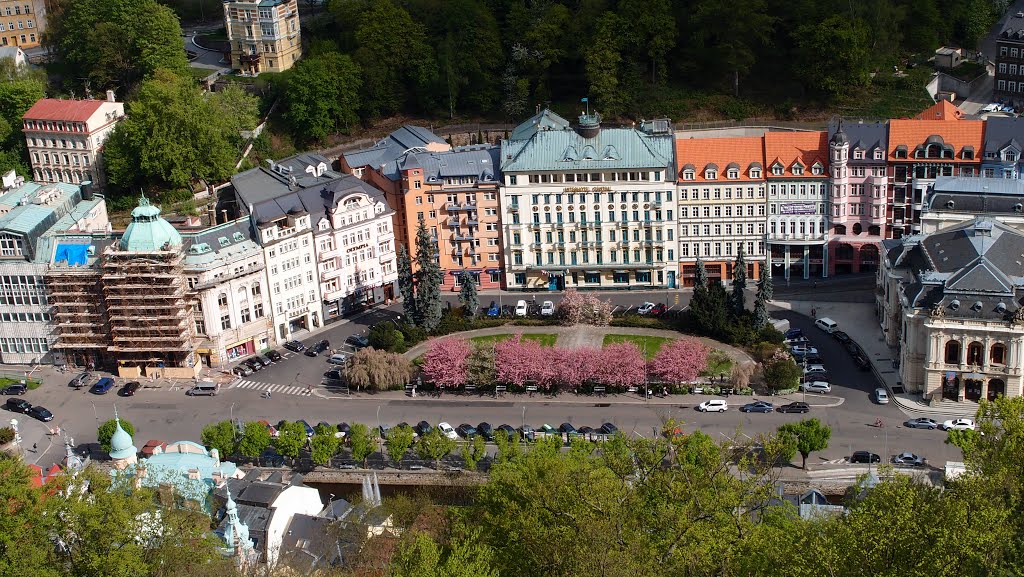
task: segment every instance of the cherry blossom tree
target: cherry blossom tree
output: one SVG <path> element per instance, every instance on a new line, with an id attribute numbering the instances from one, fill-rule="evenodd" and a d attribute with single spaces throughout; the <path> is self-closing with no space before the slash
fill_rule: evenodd
<path id="1" fill-rule="evenodd" d="M 557 365 L 559 372 L 559 382 L 569 387 L 576 387 L 594 378 L 596 374 L 595 367 L 600 363 L 600 350 L 590 347 L 583 347 L 571 349 L 554 349 L 560 351 Z"/>
<path id="2" fill-rule="evenodd" d="M 610 323 L 612 316 L 612 306 L 610 300 L 602 301 L 592 294 L 583 294 L 573 289 L 567 289 L 557 309 L 558 316 L 562 319 L 562 323 L 567 325 L 586 324 L 605 326 Z"/>
<path id="3" fill-rule="evenodd" d="M 446 338 L 433 341 L 424 356 L 422 371 L 428 379 L 440 387 L 453 388 L 464 386 L 468 378 L 468 359 L 471 353 L 471 346 L 466 340 L 455 338 Z"/>
<path id="4" fill-rule="evenodd" d="M 599 362 L 595 363 L 596 380 L 607 385 L 622 386 L 643 385 L 646 380 L 646 360 L 638 347 L 629 342 L 608 344 L 600 352 Z"/>
<path id="5" fill-rule="evenodd" d="M 651 363 L 651 372 L 662 381 L 668 383 L 684 383 L 693 381 L 707 365 L 707 360 L 710 349 L 696 339 L 677 339 L 663 345 Z"/>
<path id="6" fill-rule="evenodd" d="M 532 378 L 534 370 L 534 359 L 530 358 L 521 334 L 517 334 L 512 337 L 500 342 L 495 345 L 495 354 L 496 376 L 498 381 L 512 386 L 524 386 Z"/>

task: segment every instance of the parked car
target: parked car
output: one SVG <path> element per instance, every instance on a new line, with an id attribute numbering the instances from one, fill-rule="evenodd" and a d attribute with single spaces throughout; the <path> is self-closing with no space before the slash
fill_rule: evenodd
<path id="1" fill-rule="evenodd" d="M 492 426 L 487 422 L 480 422 L 476 428 L 478 434 L 482 436 L 488 441 L 494 441 L 494 430 Z"/>
<path id="2" fill-rule="evenodd" d="M 720 399 L 711 399 L 701 403 L 697 406 L 697 410 L 701 412 L 723 412 L 728 410 L 728 405 L 727 401 Z"/>
<path id="3" fill-rule="evenodd" d="M 48 410 L 41 406 L 37 405 L 31 407 L 26 411 L 26 415 L 43 422 L 48 422 L 53 420 L 53 414 Z"/>
<path id="4" fill-rule="evenodd" d="M 306 348 L 304 344 L 296 340 L 286 342 L 283 346 L 288 350 L 295 352 L 302 352 Z"/>
<path id="5" fill-rule="evenodd" d="M 232 368 L 231 372 L 237 376 L 242 377 L 249 376 L 253 374 L 253 370 L 245 364 L 240 364 Z"/>
<path id="6" fill-rule="evenodd" d="M 807 354 L 818 354 L 818 350 L 814 347 L 809 345 L 796 345 L 791 348 L 791 352 L 793 356 L 797 357 L 801 357 Z"/>
<path id="7" fill-rule="evenodd" d="M 560 425 L 559 430 L 560 433 L 564 433 L 568 437 L 579 436 L 579 432 L 570 422 L 565 422 Z"/>
<path id="8" fill-rule="evenodd" d="M 498 426 L 495 430 L 495 434 L 505 434 L 509 440 L 518 434 L 515 428 L 507 424 L 503 424 Z"/>
<path id="9" fill-rule="evenodd" d="M 812 382 L 817 381 L 831 383 L 831 374 L 827 372 L 816 372 L 810 373 L 803 375 L 801 381 L 804 382 Z"/>
<path id="10" fill-rule="evenodd" d="M 578 434 L 587 440 L 596 440 L 596 436 L 602 435 L 599 430 L 592 427 L 586 426 L 581 426 L 578 430 Z"/>
<path id="11" fill-rule="evenodd" d="M 778 407 L 776 412 L 785 413 L 808 413 L 810 409 L 809 405 L 804 402 L 792 402 Z"/>
<path id="12" fill-rule="evenodd" d="M 663 303 L 657 303 L 654 307 L 649 314 L 656 317 L 664 315 L 667 311 L 667 306 Z"/>
<path id="13" fill-rule="evenodd" d="M 522 437 L 523 440 L 529 441 L 533 441 L 536 436 L 536 431 L 532 426 L 524 424 L 520 427 L 516 429 Z"/>
<path id="14" fill-rule="evenodd" d="M 748 403 L 740 407 L 740 412 L 755 413 L 769 413 L 774 412 L 775 409 L 773 404 L 765 401 L 757 401 Z"/>
<path id="15" fill-rule="evenodd" d="M 789 328 L 784 334 L 784 339 L 792 339 L 803 335 L 801 328 Z"/>
<path id="16" fill-rule="evenodd" d="M 654 308 L 655 304 L 651 302 L 645 302 L 637 308 L 637 313 L 641 315 L 646 315 L 650 313 Z"/>
<path id="17" fill-rule="evenodd" d="M 851 341 L 843 344 L 844 348 L 852 355 L 861 352 L 860 346 L 854 341 Z"/>
<path id="18" fill-rule="evenodd" d="M 881 459 L 879 455 L 866 451 L 854 451 L 849 460 L 850 463 L 861 463 L 863 464 L 880 463 Z"/>
<path id="19" fill-rule="evenodd" d="M 933 419 L 921 417 L 909 420 L 905 422 L 905 426 L 909 428 L 934 430 L 939 427 L 939 424 Z"/>
<path id="20" fill-rule="evenodd" d="M 132 381 L 127 383 L 122 387 L 118 393 L 121 396 L 133 396 L 141 387 L 141 383 L 136 381 Z"/>
<path id="21" fill-rule="evenodd" d="M 421 421 L 413 427 L 414 431 L 417 435 L 422 436 L 426 435 L 433 431 L 433 427 L 426 421 Z"/>
<path id="22" fill-rule="evenodd" d="M 843 344 L 851 342 L 852 340 L 848 335 L 848 334 L 842 331 L 837 331 L 832 332 L 832 337 L 836 340 Z"/>
<path id="23" fill-rule="evenodd" d="M 873 396 L 876 403 L 881 404 L 889 404 L 889 398 L 887 390 L 884 388 L 876 388 L 874 391 Z"/>
<path id="24" fill-rule="evenodd" d="M 334 365 L 344 365 L 347 361 L 349 357 L 343 353 L 335 353 L 328 358 L 327 362 Z"/>
<path id="25" fill-rule="evenodd" d="M 545 437 L 550 436 L 554 436 L 561 437 L 561 433 L 556 429 L 550 425 L 545 423 L 541 426 L 537 432 Z"/>
<path id="26" fill-rule="evenodd" d="M 519 317 L 523 317 L 527 316 L 527 304 L 525 300 L 518 300 L 516 304 L 515 311 L 515 316 Z"/>
<path id="27" fill-rule="evenodd" d="M 823 358 L 819 355 L 815 353 L 811 353 L 803 356 L 802 361 L 803 364 L 811 365 L 823 363 Z"/>
<path id="28" fill-rule="evenodd" d="M 265 367 L 269 367 L 274 362 L 267 356 L 261 355 L 257 355 L 252 358 L 261 363 Z"/>
<path id="29" fill-rule="evenodd" d="M 454 440 L 458 439 L 458 435 L 453 427 L 449 423 L 445 422 L 440 422 L 437 427 L 441 432 L 443 434 L 450 439 Z"/>
<path id="30" fill-rule="evenodd" d="M 351 430 L 351 426 L 346 422 L 342 422 L 337 425 L 337 429 L 340 434 L 344 435 L 348 435 Z"/>
<path id="31" fill-rule="evenodd" d="M 254 359 L 250 358 L 251 359 L 246 359 L 241 362 L 241 364 L 246 366 L 254 372 L 261 370 L 264 368 L 262 364 Z"/>
<path id="32" fill-rule="evenodd" d="M 617 427 L 613 424 L 607 422 L 602 424 L 600 428 L 600 432 L 606 435 L 616 435 L 619 431 Z"/>
<path id="33" fill-rule="evenodd" d="M 895 464 L 907 466 L 924 466 L 924 458 L 909 452 L 904 452 L 893 456 L 892 461 Z"/>
<path id="34" fill-rule="evenodd" d="M 364 348 L 366 348 L 370 346 L 369 340 L 365 336 L 359 335 L 351 335 L 346 339 L 345 343 L 357 350 Z"/>
<path id="35" fill-rule="evenodd" d="M 107 393 L 111 390 L 114 385 L 114 381 L 110 378 L 106 377 L 101 379 L 95 384 L 90 388 L 89 392 L 93 394 L 102 395 Z"/>
<path id="36" fill-rule="evenodd" d="M 331 380 L 339 381 L 344 380 L 342 372 L 340 369 L 332 369 L 324 373 L 324 378 Z"/>
<path id="37" fill-rule="evenodd" d="M 266 353 L 266 357 L 273 362 L 280 362 L 283 358 L 281 354 L 275 350 L 271 350 Z"/>
<path id="38" fill-rule="evenodd" d="M 87 372 L 84 372 L 72 379 L 69 383 L 69 387 L 81 388 L 87 386 L 92 377 L 91 373 Z"/>
<path id="39" fill-rule="evenodd" d="M 824 366 L 820 364 L 807 364 L 803 369 L 803 374 L 807 375 L 815 373 L 823 373 L 827 372 Z"/>
<path id="40" fill-rule="evenodd" d="M 9 411 L 21 413 L 26 413 L 32 407 L 31 403 L 19 398 L 9 398 L 3 407 Z"/>
<path id="41" fill-rule="evenodd" d="M 473 437 L 477 434 L 477 429 L 471 425 L 465 423 L 461 424 L 455 429 L 458 436 L 460 436 L 466 439 L 469 439 Z"/>
<path id="42" fill-rule="evenodd" d="M 800 387 L 803 392 L 812 392 L 821 394 L 830 393 L 831 391 L 831 387 L 829 383 L 820 381 L 814 381 L 802 383 Z"/>
<path id="43" fill-rule="evenodd" d="M 5 395 L 24 395 L 27 391 L 27 385 L 18 383 L 7 386 L 0 390 L 0 394 Z"/>
<path id="44" fill-rule="evenodd" d="M 500 316 L 501 310 L 499 305 L 495 301 L 491 301 L 491 302 L 487 310 L 487 317 L 496 317 Z"/>
<path id="45" fill-rule="evenodd" d="M 258 420 L 257 422 L 263 425 L 267 428 L 268 433 L 270 434 L 271 438 L 276 438 L 278 435 L 278 429 L 272 425 L 266 420 Z"/>
<path id="46" fill-rule="evenodd" d="M 329 342 L 324 338 L 308 348 L 304 353 L 306 356 L 315 357 L 329 348 Z"/>
<path id="47" fill-rule="evenodd" d="M 852 359 L 855 365 L 861 370 L 870 370 L 870 361 L 867 356 L 860 352 L 853 354 Z"/>
<path id="48" fill-rule="evenodd" d="M 543 316 L 553 316 L 555 311 L 555 307 L 553 302 L 549 300 L 545 300 L 541 305 L 540 314 Z"/>
<path id="49" fill-rule="evenodd" d="M 791 347 L 799 345 L 809 345 L 810 341 L 807 337 L 802 335 L 799 335 L 791 339 L 784 340 L 784 344 Z"/>
<path id="50" fill-rule="evenodd" d="M 944 430 L 976 430 L 976 424 L 972 419 L 962 418 L 948 420 L 942 423 L 941 428 Z"/>

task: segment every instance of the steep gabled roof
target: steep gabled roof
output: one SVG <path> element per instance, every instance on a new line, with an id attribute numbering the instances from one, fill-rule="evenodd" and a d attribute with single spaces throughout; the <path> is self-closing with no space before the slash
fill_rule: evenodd
<path id="1" fill-rule="evenodd" d="M 929 158 L 928 162 L 945 162 L 949 163 L 980 162 L 982 156 L 977 153 L 983 149 L 984 121 L 961 119 L 962 111 L 948 102 L 942 101 L 924 111 L 913 119 L 894 119 L 889 122 L 889 159 L 901 162 L 912 161 L 915 148 L 928 142 L 929 138 L 940 137 L 943 143 L 952 147 L 954 151 L 954 158 Z M 896 158 L 895 153 L 897 149 L 906 149 L 907 159 Z M 962 158 L 965 149 L 975 153 L 973 160 Z"/>
<path id="2" fill-rule="evenodd" d="M 769 169 L 766 174 L 768 179 L 792 178 L 814 178 L 819 179 L 827 177 L 828 157 L 828 133 L 824 131 L 810 131 L 808 132 L 767 132 L 764 137 L 764 156 L 768 161 Z M 817 162 L 824 170 L 821 175 L 813 175 L 809 169 Z M 772 174 L 772 168 L 777 163 L 783 167 L 783 175 L 776 175 Z M 803 174 L 799 175 L 794 174 L 792 168 L 798 164 L 804 168 Z"/>
<path id="3" fill-rule="evenodd" d="M 731 137 L 733 138 L 677 139 L 675 145 L 677 162 L 684 165 L 677 176 L 680 183 L 697 182 L 763 182 L 764 177 L 763 169 L 760 178 L 755 179 L 750 177 L 750 167 L 763 168 L 764 162 L 763 137 Z M 706 181 L 704 174 L 705 168 L 710 164 L 728 166 L 734 164 L 739 166 L 739 179 L 728 179 L 726 174 L 720 174 L 718 180 Z M 695 172 L 693 180 L 682 180 L 682 173 L 690 168 Z"/>
<path id="4" fill-rule="evenodd" d="M 940 100 L 935 104 L 915 116 L 914 119 L 921 120 L 960 120 L 964 114 L 963 110 L 946 100 Z"/>

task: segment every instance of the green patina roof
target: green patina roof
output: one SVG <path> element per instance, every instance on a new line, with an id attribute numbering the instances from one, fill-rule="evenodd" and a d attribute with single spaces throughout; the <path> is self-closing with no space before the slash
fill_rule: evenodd
<path id="1" fill-rule="evenodd" d="M 571 128 L 568 121 L 548 110 L 544 110 L 518 126 L 501 146 L 501 171 L 506 172 L 558 171 L 592 171 L 627 169 L 669 169 L 673 161 L 674 138 L 667 123 L 660 133 L 628 127 L 601 128 L 594 137 L 587 138 Z"/>
<path id="2" fill-rule="evenodd" d="M 116 428 L 114 433 L 111 438 L 111 446 L 110 457 L 113 459 L 124 459 L 137 454 L 138 450 L 133 444 L 133 439 L 122 427 L 115 411 Z"/>
<path id="3" fill-rule="evenodd" d="M 150 204 L 146 196 L 141 196 L 138 205 L 132 212 L 132 220 L 120 240 L 119 246 L 121 250 L 132 252 L 151 252 L 182 246 L 182 238 L 179 232 L 169 223 L 160 216 L 160 209 Z"/>

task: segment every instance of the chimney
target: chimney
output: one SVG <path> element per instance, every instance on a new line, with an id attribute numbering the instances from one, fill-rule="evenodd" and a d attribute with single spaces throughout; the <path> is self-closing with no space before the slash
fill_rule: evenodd
<path id="1" fill-rule="evenodd" d="M 106 101 L 111 103 L 116 102 L 115 92 L 112 90 L 107 89 L 106 94 Z"/>
<path id="2" fill-rule="evenodd" d="M 83 201 L 88 201 L 93 199 L 93 182 L 87 180 L 80 183 L 81 196 Z"/>
<path id="3" fill-rule="evenodd" d="M 225 209 L 221 209 L 221 214 L 222 220 L 220 221 L 221 223 L 229 221 L 228 220 L 228 211 Z"/>

